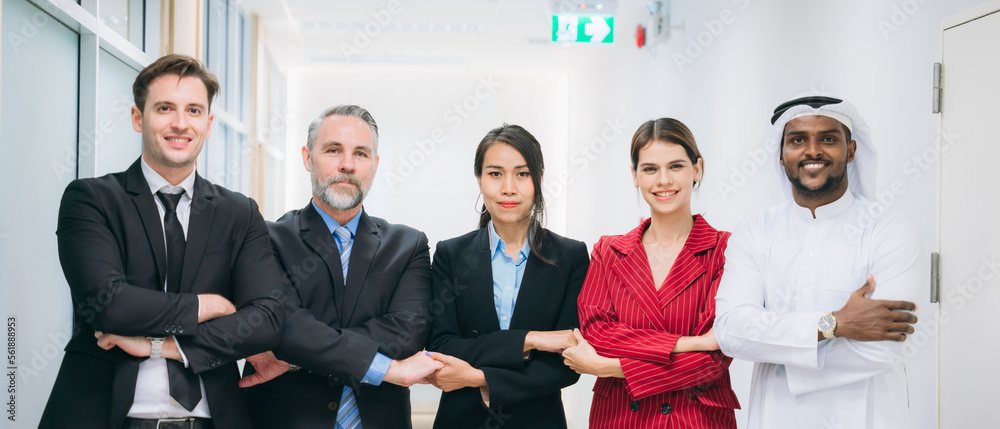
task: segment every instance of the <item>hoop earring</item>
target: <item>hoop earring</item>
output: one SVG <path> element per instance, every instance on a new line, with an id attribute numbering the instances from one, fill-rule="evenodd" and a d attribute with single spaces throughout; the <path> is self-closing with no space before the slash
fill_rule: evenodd
<path id="1" fill-rule="evenodd" d="M 483 196 L 481 192 L 477 197 L 477 198 L 474 204 L 474 211 L 479 214 L 481 215 L 486 212 L 486 209 L 484 203 L 480 209 L 479 199 Z"/>

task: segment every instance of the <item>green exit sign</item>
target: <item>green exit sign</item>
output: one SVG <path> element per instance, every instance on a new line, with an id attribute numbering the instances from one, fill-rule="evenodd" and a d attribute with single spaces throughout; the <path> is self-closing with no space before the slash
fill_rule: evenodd
<path id="1" fill-rule="evenodd" d="M 552 41 L 559 42 L 592 43 L 612 43 L 614 32 L 614 17 L 610 15 L 589 15 L 574 14 L 570 15 L 552 15 Z"/>

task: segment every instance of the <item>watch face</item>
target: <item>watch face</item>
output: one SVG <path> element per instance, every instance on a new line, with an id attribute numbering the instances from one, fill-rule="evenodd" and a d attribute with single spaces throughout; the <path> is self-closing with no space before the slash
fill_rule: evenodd
<path id="1" fill-rule="evenodd" d="M 825 314 L 819 321 L 819 327 L 820 331 L 827 332 L 834 330 L 834 317 L 830 314 Z"/>

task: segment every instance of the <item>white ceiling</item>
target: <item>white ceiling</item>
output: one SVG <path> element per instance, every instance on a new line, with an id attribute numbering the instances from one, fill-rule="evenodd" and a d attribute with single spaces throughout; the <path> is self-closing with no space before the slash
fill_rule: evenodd
<path id="1" fill-rule="evenodd" d="M 545 55 L 550 46 L 552 12 L 561 8 L 579 10 L 581 0 L 571 3 L 567 0 L 344 0 L 243 0 L 240 4 L 249 12 L 258 16 L 269 51 L 278 63 L 285 66 L 329 64 L 343 62 L 445 64 L 463 64 L 496 55 L 507 55 L 511 53 Z M 583 0 L 584 8 L 596 13 L 597 4 L 602 4 L 601 13 L 615 13 L 619 0 Z M 634 8 L 645 8 L 646 0 L 621 0 Z"/>

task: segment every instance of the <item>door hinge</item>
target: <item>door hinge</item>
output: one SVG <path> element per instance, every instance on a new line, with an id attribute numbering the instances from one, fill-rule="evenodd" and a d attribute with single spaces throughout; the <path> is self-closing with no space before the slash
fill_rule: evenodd
<path id="1" fill-rule="evenodd" d="M 942 84 L 942 63 L 934 63 L 933 70 L 933 80 L 932 103 L 932 113 L 941 113 Z"/>
<path id="2" fill-rule="evenodd" d="M 937 252 L 931 252 L 930 281 L 930 303 L 938 303 L 940 296 L 940 254 Z"/>

